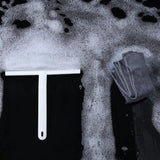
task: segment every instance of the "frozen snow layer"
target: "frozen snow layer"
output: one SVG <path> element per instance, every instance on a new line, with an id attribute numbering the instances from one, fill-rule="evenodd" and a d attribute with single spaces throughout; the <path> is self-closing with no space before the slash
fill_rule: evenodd
<path id="1" fill-rule="evenodd" d="M 160 97 L 160 75 L 159 56 L 160 36 L 159 7 L 146 1 L 137 2 L 132 0 L 61 0 L 57 1 L 39 0 L 30 0 L 26 3 L 17 5 L 11 0 L 11 4 L 3 2 L 0 13 L 1 20 L 0 33 L 0 70 L 20 70 L 57 69 L 65 69 L 82 68 L 84 75 L 82 80 L 85 91 L 82 116 L 83 138 L 82 144 L 84 145 L 83 160 L 113 160 L 115 152 L 114 143 L 114 139 L 112 129 L 110 103 L 110 92 L 111 78 L 109 72 L 112 62 L 121 58 L 122 53 L 132 50 L 144 53 L 148 67 L 156 89 L 154 94 L 151 98 L 155 103 L 153 120 L 156 127 L 160 132 L 160 122 L 159 117 L 160 113 L 158 97 Z M 2 80 L 0 87 L 0 96 L 2 96 Z"/>

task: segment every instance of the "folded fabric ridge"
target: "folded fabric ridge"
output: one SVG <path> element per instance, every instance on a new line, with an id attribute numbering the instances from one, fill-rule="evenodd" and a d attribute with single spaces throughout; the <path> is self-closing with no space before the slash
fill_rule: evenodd
<path id="1" fill-rule="evenodd" d="M 113 79 L 119 88 L 120 91 L 124 97 L 126 101 L 126 103 L 130 103 L 138 101 L 149 96 L 153 90 L 154 89 L 147 67 L 145 63 L 145 59 L 143 53 L 130 51 L 130 52 L 125 53 L 122 55 L 122 59 L 116 62 L 113 62 L 113 69 L 111 70 L 111 74 L 113 78 Z"/>

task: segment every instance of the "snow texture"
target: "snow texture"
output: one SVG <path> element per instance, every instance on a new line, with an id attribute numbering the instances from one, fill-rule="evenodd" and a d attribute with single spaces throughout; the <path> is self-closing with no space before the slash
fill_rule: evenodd
<path id="1" fill-rule="evenodd" d="M 83 156 L 82 160 L 114 160 L 115 150 L 112 128 L 110 102 L 110 88 L 112 81 L 110 74 L 110 70 L 113 61 L 121 58 L 122 53 L 129 51 L 138 51 L 144 53 L 146 60 L 155 88 L 154 94 L 150 97 L 154 104 L 153 119 L 154 124 L 160 133 L 160 55 L 160 35 L 159 8 L 145 1 L 137 2 L 133 0 L 60 0 L 28 0 L 27 3 L 15 5 L 13 0 L 10 3 L 2 2 L 0 12 L 1 19 L 0 32 L 0 71 L 13 70 L 67 69 L 76 69 L 80 68 L 84 71 L 82 82 L 85 89 L 85 93 L 83 105 L 82 120 L 82 143 L 84 147 Z M 3 83 L 1 79 L 0 84 L 0 96 L 2 96 Z"/>

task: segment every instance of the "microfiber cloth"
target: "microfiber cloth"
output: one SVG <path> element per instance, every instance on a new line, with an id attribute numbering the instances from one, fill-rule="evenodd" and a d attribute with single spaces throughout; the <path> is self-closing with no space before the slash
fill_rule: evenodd
<path id="1" fill-rule="evenodd" d="M 149 96 L 149 95 L 153 90 L 154 89 L 147 67 L 145 63 L 145 59 L 143 53 L 134 52 L 130 51 L 131 52 L 124 53 L 121 60 L 113 63 L 114 65 L 113 70 L 112 68 L 111 74 L 113 78 L 120 90 L 126 101 L 126 103 L 130 103 L 138 101 Z"/>

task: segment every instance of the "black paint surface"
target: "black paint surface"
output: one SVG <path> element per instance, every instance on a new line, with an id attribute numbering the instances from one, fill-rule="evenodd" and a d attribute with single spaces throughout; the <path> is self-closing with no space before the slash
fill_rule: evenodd
<path id="1" fill-rule="evenodd" d="M 94 0 L 81 0 L 85 2 L 90 2 Z"/>
<path id="2" fill-rule="evenodd" d="M 110 3 L 111 0 L 100 0 L 100 4 L 106 5 Z"/>
<path id="3" fill-rule="evenodd" d="M 160 135 L 155 128 L 152 123 L 152 113 L 153 105 L 151 101 L 147 98 L 136 103 L 132 104 L 132 108 L 134 117 L 134 124 L 135 128 L 136 140 L 138 155 L 138 160 L 160 160 Z"/>
<path id="4" fill-rule="evenodd" d="M 144 22 L 148 22 L 155 23 L 158 21 L 156 17 L 154 16 L 148 15 L 146 15 L 142 17 L 142 21 Z"/>
<path id="5" fill-rule="evenodd" d="M 116 152 L 116 158 L 119 160 L 136 160 L 136 150 L 135 137 L 134 130 L 133 115 L 131 106 L 129 104 L 125 104 L 125 100 L 121 94 L 116 84 L 114 83 L 113 82 L 111 89 L 111 104 L 112 118 L 113 130 L 115 138 Z M 126 152 L 125 150 L 124 152 L 123 147 L 127 147 L 128 149 Z"/>
<path id="6" fill-rule="evenodd" d="M 84 88 L 80 89 L 79 85 L 81 85 L 81 75 L 65 75 L 61 76 L 48 76 L 48 87 L 47 97 L 48 107 L 48 117 L 47 121 L 48 133 L 47 139 L 43 141 L 40 141 L 37 136 L 37 118 L 38 105 L 37 101 L 38 85 L 38 77 L 34 76 L 20 77 L 5 77 L 4 84 L 4 107 L 0 123 L 0 160 L 43 160 L 65 160 L 80 160 L 82 155 L 81 134 L 81 113 L 83 97 L 83 89 Z"/>
<path id="7" fill-rule="evenodd" d="M 116 152 L 116 156 L 117 160 L 160 160 L 160 135 L 155 128 L 152 123 L 152 113 L 153 105 L 151 101 L 147 98 L 144 99 L 135 103 L 127 104 L 126 104 L 124 99 L 115 83 L 113 83 L 111 89 L 111 101 L 112 117 L 113 129 L 115 138 Z M 123 147 L 125 146 L 126 148 Z"/>
<path id="8" fill-rule="evenodd" d="M 112 14 L 117 18 L 119 19 L 123 19 L 127 17 L 125 16 L 127 16 L 125 11 L 118 7 L 113 7 L 111 10 Z"/>
<path id="9" fill-rule="evenodd" d="M 11 24 L 16 25 L 17 28 L 23 28 L 21 29 L 26 28 L 31 26 L 31 23 L 29 21 L 25 20 L 19 20 L 17 19 Z"/>
<path id="10" fill-rule="evenodd" d="M 65 25 L 66 24 L 69 26 L 73 26 L 73 24 L 69 18 L 64 18 Z"/>

